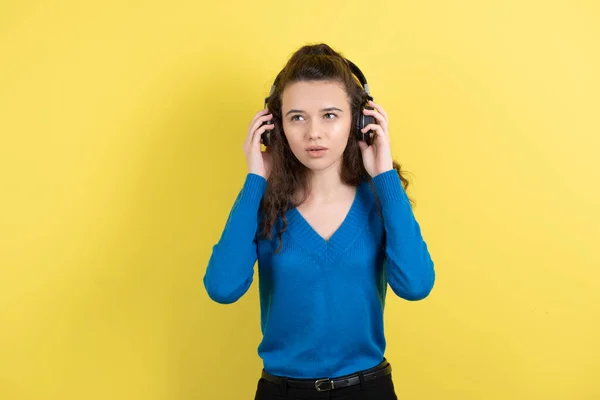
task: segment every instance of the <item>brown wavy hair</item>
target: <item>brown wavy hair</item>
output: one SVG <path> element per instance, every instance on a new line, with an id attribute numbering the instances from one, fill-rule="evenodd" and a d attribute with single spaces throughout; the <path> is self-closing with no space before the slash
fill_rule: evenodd
<path id="1" fill-rule="evenodd" d="M 278 232 L 279 246 L 275 253 L 280 251 L 282 243 L 282 234 L 287 227 L 286 211 L 303 203 L 310 190 L 310 171 L 293 154 L 282 128 L 282 93 L 288 84 L 301 81 L 327 81 L 339 82 L 344 86 L 351 106 L 353 122 L 346 147 L 342 157 L 341 179 L 345 184 L 357 186 L 364 181 L 368 181 L 374 191 L 370 177 L 363 165 L 362 154 L 355 135 L 356 127 L 354 122 L 367 99 L 367 95 L 359 80 L 354 76 L 344 56 L 326 44 L 304 45 L 292 55 L 275 80 L 274 89 L 267 102 L 267 107 L 272 114 L 274 127 L 270 135 L 271 141 L 269 148 L 272 158 L 272 166 L 270 175 L 267 181 L 267 189 L 261 201 L 262 218 L 261 225 L 261 233 L 264 238 L 272 239 L 274 226 L 280 216 L 284 224 Z M 401 169 L 401 165 L 393 160 L 393 167 L 397 172 L 404 188 L 408 188 L 409 182 Z M 300 201 L 294 201 L 294 196 L 299 187 L 304 196 Z M 409 197 L 410 204 L 414 207 L 414 201 Z"/>

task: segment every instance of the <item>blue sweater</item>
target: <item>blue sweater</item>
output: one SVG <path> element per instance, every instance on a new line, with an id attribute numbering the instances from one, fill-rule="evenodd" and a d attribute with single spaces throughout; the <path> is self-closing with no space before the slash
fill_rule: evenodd
<path id="1" fill-rule="evenodd" d="M 336 377 L 372 367 L 383 361 L 386 344 L 383 319 L 387 284 L 397 296 L 407 300 L 421 300 L 431 292 L 435 278 L 434 265 L 397 172 L 391 169 L 372 178 L 375 194 L 367 181 L 358 186 L 355 199 L 343 223 L 328 241 L 319 236 L 295 208 L 287 211 L 288 226 L 282 237 L 282 250 L 274 254 L 279 244 L 276 234 L 282 224 L 281 218 L 274 228 L 274 237 L 270 242 L 260 236 L 260 202 L 266 189 L 266 180 L 257 174 L 248 174 L 232 208 L 219 241 L 213 248 L 203 281 L 211 300 L 224 304 L 233 303 L 246 293 L 253 281 L 254 265 L 258 261 L 262 340 L 257 349 L 265 370 L 272 374 L 297 378 Z M 377 210 L 375 193 L 381 203 L 381 216 Z"/>

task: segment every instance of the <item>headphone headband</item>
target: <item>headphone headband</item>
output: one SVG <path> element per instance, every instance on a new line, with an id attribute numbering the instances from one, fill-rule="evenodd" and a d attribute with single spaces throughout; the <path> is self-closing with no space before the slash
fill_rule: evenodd
<path id="1" fill-rule="evenodd" d="M 352 73 L 356 76 L 363 87 L 366 93 L 371 100 L 370 90 L 369 85 L 364 75 L 358 66 L 348 59 L 344 58 L 348 65 Z M 265 105 L 268 99 L 274 92 L 277 83 L 283 70 L 277 75 L 270 89 L 269 95 L 265 99 Z"/>
<path id="2" fill-rule="evenodd" d="M 349 65 L 351 70 L 356 77 L 358 78 L 366 93 L 370 96 L 370 91 L 369 86 L 366 79 L 364 75 L 357 65 L 355 64 L 351 61 L 347 59 L 345 59 Z"/>

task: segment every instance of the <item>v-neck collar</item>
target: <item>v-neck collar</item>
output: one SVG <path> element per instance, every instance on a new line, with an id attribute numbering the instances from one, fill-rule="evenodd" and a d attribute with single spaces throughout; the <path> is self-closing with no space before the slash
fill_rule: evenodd
<path id="1" fill-rule="evenodd" d="M 329 262 L 333 261 L 337 256 L 345 251 L 354 241 L 365 227 L 365 217 L 368 213 L 368 209 L 369 203 L 366 198 L 365 187 L 369 184 L 363 183 L 357 186 L 355 197 L 350 208 L 341 224 L 328 240 L 319 235 L 299 211 L 296 207 L 289 209 L 287 213 L 288 225 L 287 230 L 302 247 L 310 253 L 324 258 Z"/>

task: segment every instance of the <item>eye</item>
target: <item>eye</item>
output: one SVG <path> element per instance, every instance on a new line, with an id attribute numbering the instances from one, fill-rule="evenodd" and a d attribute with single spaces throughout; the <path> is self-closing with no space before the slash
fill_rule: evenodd
<path id="1" fill-rule="evenodd" d="M 300 115 L 293 115 L 291 118 L 292 121 L 297 121 L 296 117 L 303 117 Z"/>
<path id="2" fill-rule="evenodd" d="M 327 118 L 325 119 L 332 119 L 337 117 L 338 116 L 334 113 L 326 113 L 325 116 L 334 116 L 330 118 L 325 117 Z"/>

